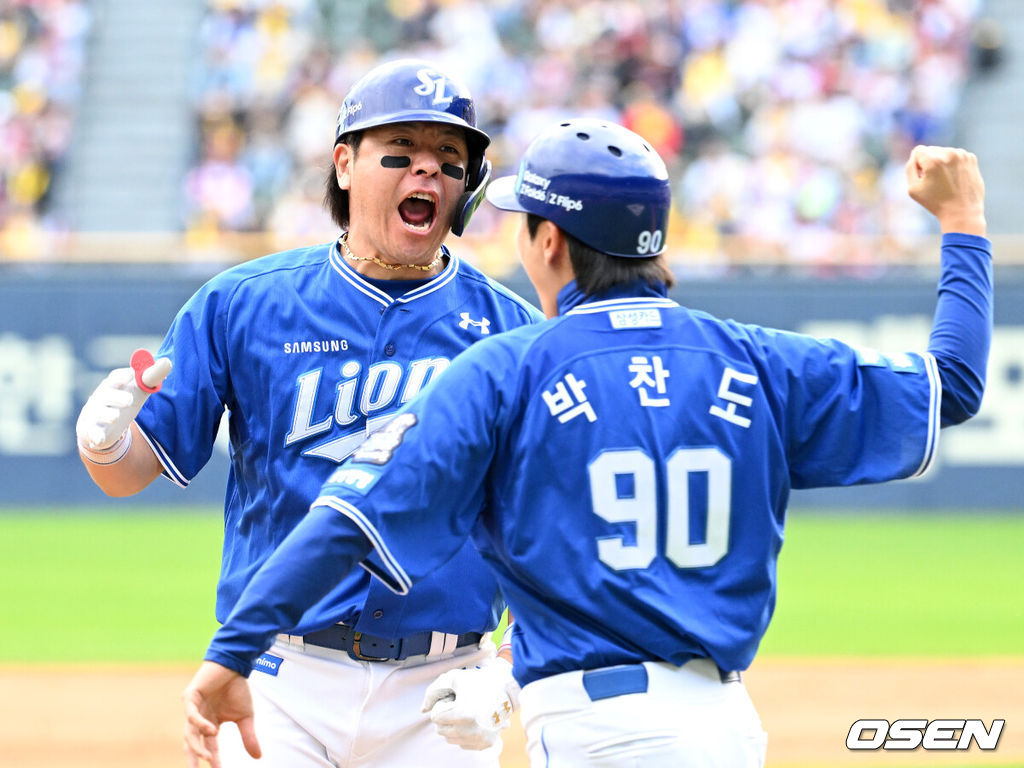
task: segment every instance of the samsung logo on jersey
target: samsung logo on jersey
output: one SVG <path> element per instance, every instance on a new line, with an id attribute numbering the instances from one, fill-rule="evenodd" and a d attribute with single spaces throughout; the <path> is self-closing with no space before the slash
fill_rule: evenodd
<path id="1" fill-rule="evenodd" d="M 320 340 L 293 342 L 284 342 L 284 354 L 290 354 L 348 351 L 348 342 L 344 339 L 324 339 Z"/>

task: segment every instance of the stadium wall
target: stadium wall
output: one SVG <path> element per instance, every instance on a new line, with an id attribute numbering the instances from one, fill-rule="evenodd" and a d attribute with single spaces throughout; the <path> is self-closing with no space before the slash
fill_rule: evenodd
<path id="1" fill-rule="evenodd" d="M 136 503 L 195 505 L 220 504 L 228 464 L 225 445 L 185 492 L 161 480 L 130 501 L 110 500 L 94 487 L 78 460 L 74 440 L 74 423 L 83 401 L 110 368 L 126 365 L 131 350 L 142 345 L 155 350 L 176 311 L 212 272 L 199 266 L 185 269 L 106 265 L 0 269 L 0 504 L 81 505 Z M 795 492 L 792 504 L 822 507 L 873 507 L 919 509 L 1024 509 L 1024 281 L 1017 272 L 997 273 L 996 323 L 987 390 L 981 414 L 968 424 L 943 433 L 936 465 L 924 478 L 879 486 Z M 924 348 L 934 306 L 935 275 L 869 281 L 806 279 L 786 275 L 760 274 L 726 279 L 679 282 L 672 296 L 682 303 L 741 321 L 829 336 L 891 352 Z M 531 301 L 536 295 L 520 273 L 504 281 Z"/>

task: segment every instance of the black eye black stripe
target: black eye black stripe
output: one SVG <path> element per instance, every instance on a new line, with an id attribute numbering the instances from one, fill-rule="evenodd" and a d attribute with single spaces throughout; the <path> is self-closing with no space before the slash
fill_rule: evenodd
<path id="1" fill-rule="evenodd" d="M 447 163 L 442 163 L 441 168 L 441 172 L 457 180 L 462 180 L 465 174 L 464 170 L 462 167 Z"/>
<path id="2" fill-rule="evenodd" d="M 382 166 L 386 168 L 403 168 L 408 167 L 411 163 L 411 159 L 406 156 L 383 156 L 380 161 Z M 462 180 L 465 175 L 465 171 L 462 167 L 448 163 L 442 163 L 441 168 L 441 172 L 457 180 Z"/>

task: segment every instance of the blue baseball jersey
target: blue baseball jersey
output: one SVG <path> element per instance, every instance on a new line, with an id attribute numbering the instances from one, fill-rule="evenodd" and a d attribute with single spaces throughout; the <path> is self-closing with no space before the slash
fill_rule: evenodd
<path id="1" fill-rule="evenodd" d="M 925 472 L 935 454 L 939 431 L 941 384 L 930 353 L 889 355 L 825 339 L 726 321 L 677 305 L 660 290 L 637 284 L 585 299 L 571 283 L 560 295 L 560 317 L 481 342 L 455 361 L 447 374 L 449 390 L 434 389 L 412 403 L 331 475 L 314 507 L 337 509 L 375 545 L 363 564 L 401 593 L 445 563 L 470 535 L 494 570 L 519 627 L 513 642 L 516 678 L 523 684 L 554 673 L 655 659 L 681 664 L 694 657 L 711 657 L 724 670 L 746 669 L 773 615 L 777 563 L 790 489 L 880 482 Z"/>
<path id="2" fill-rule="evenodd" d="M 230 466 L 225 499 L 225 533 L 216 611 L 219 622 L 227 617 L 246 583 L 266 558 L 305 515 L 326 477 L 364 438 L 428 385 L 438 379 L 457 355 L 480 339 L 543 319 L 535 308 L 450 253 L 445 270 L 431 280 L 400 282 L 366 280 L 345 263 L 335 242 L 279 253 L 236 266 L 209 280 L 178 313 L 157 355 L 171 358 L 174 368 L 159 392 L 148 399 L 136 420 L 164 468 L 165 476 L 185 487 L 210 458 L 224 411 L 229 412 Z M 493 629 L 503 606 L 495 581 L 470 543 L 403 598 L 358 571 L 351 574 L 290 629 L 299 634 L 339 621 L 354 623 L 363 631 L 388 638 L 426 630 L 460 633 Z"/>

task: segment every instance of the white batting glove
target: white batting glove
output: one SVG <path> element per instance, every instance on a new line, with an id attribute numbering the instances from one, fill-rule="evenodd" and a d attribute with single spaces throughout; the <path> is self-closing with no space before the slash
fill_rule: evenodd
<path id="1" fill-rule="evenodd" d="M 113 369 L 97 387 L 82 408 L 76 426 L 76 433 L 80 451 L 91 461 L 101 464 L 112 464 L 124 456 L 130 445 L 130 434 L 129 427 L 150 393 L 137 386 L 134 369 L 130 368 Z M 171 360 L 162 357 L 142 373 L 142 380 L 145 385 L 152 388 L 158 387 L 171 370 Z"/>
<path id="2" fill-rule="evenodd" d="M 429 713 L 438 733 L 450 743 L 469 750 L 484 750 L 500 742 L 501 731 L 509 727 L 512 713 L 518 710 L 519 687 L 512 675 L 512 665 L 503 658 L 495 657 L 478 666 L 451 670 L 439 676 L 427 689 L 421 710 Z"/>

